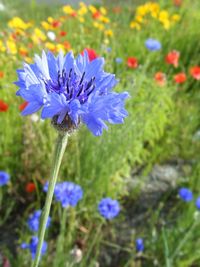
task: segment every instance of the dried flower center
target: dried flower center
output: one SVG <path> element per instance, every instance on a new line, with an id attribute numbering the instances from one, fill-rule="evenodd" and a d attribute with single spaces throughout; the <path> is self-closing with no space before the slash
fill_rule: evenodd
<path id="1" fill-rule="evenodd" d="M 85 80 L 85 72 L 83 72 L 82 76 L 78 76 L 71 68 L 69 72 L 68 75 L 64 69 L 62 71 L 58 71 L 57 81 L 49 80 L 44 81 L 46 87 L 47 93 L 55 92 L 59 94 L 64 94 L 67 100 L 69 101 L 74 99 L 78 99 L 80 102 L 82 104 L 86 102 L 90 94 L 94 91 L 95 87 L 95 77 L 93 77 L 88 81 Z"/>

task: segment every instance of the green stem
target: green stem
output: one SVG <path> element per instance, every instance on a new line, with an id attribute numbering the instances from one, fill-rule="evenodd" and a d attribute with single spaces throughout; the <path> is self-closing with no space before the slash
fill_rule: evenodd
<path id="1" fill-rule="evenodd" d="M 38 267 L 41 255 L 41 251 L 44 239 L 46 227 L 47 222 L 50 211 L 52 201 L 54 192 L 54 190 L 57 180 L 59 170 L 63 156 L 65 149 L 67 144 L 68 136 L 67 134 L 59 133 L 56 144 L 55 149 L 53 161 L 52 171 L 51 174 L 51 178 L 49 182 L 48 190 L 47 194 L 44 208 L 42 213 L 40 225 L 39 234 L 39 241 L 38 243 L 36 257 L 33 263 L 33 267 Z"/>

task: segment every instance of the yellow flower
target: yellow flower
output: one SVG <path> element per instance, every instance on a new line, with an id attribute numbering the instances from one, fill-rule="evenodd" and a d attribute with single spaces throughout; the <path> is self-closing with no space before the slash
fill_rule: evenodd
<path id="1" fill-rule="evenodd" d="M 62 8 L 64 13 L 68 14 L 69 15 L 73 14 L 75 12 L 73 8 L 69 5 L 64 5 L 66 6 L 62 6 L 64 7 Z"/>
<path id="2" fill-rule="evenodd" d="M 113 36 L 113 32 L 110 28 L 109 30 L 105 30 L 104 34 L 107 36 L 112 37 Z"/>
<path id="3" fill-rule="evenodd" d="M 33 62 L 32 58 L 28 57 L 25 57 L 25 62 L 29 63 L 29 64 L 33 63 Z"/>
<path id="4" fill-rule="evenodd" d="M 57 44 L 56 46 L 56 50 L 57 52 L 61 51 L 65 52 L 65 47 L 61 44 Z"/>
<path id="5" fill-rule="evenodd" d="M 162 22 L 163 26 L 167 31 L 169 29 L 171 25 L 170 26 L 170 21 L 169 20 L 165 20 L 163 21 Z"/>
<path id="6" fill-rule="evenodd" d="M 32 23 L 28 22 L 30 23 L 25 23 L 22 19 L 18 17 L 16 17 L 12 18 L 8 23 L 8 26 L 11 28 L 16 29 L 20 29 L 25 30 L 32 26 Z"/>
<path id="7" fill-rule="evenodd" d="M 93 24 L 95 28 L 99 29 L 101 31 L 105 29 L 103 28 L 105 28 L 103 24 L 96 22 L 93 23 Z"/>
<path id="8" fill-rule="evenodd" d="M 54 19 L 52 17 L 48 17 L 47 20 L 49 23 L 53 23 Z"/>
<path id="9" fill-rule="evenodd" d="M 99 19 L 101 22 L 106 23 L 106 24 L 110 22 L 110 19 L 109 18 L 104 16 L 100 16 Z"/>
<path id="10" fill-rule="evenodd" d="M 176 14 L 174 14 L 173 16 L 172 14 L 171 20 L 175 22 L 178 22 L 180 19 L 180 15 Z"/>
<path id="11" fill-rule="evenodd" d="M 80 4 L 80 9 L 78 11 L 78 15 L 83 16 L 88 12 L 87 6 L 82 2 L 80 2 L 79 6 Z"/>
<path id="12" fill-rule="evenodd" d="M 140 15 L 141 16 L 145 16 L 148 12 L 148 6 L 146 5 L 143 5 L 139 6 L 136 10 L 136 14 Z"/>
<path id="13" fill-rule="evenodd" d="M 10 40 L 7 40 L 6 44 L 8 52 L 12 54 L 16 54 L 17 52 L 17 47 L 14 41 Z"/>
<path id="14" fill-rule="evenodd" d="M 108 14 L 107 13 L 107 11 L 105 7 L 100 7 L 100 12 L 104 15 Z"/>
<path id="15" fill-rule="evenodd" d="M 133 29 L 141 30 L 141 28 L 140 24 L 134 21 L 133 20 L 130 24 L 130 28 Z"/>
<path id="16" fill-rule="evenodd" d="M 137 15 L 135 18 L 136 21 L 140 23 L 143 21 L 143 17 L 141 15 Z"/>
<path id="17" fill-rule="evenodd" d="M 90 10 L 92 14 L 96 13 L 97 11 L 96 7 L 92 6 L 94 5 L 89 5 L 88 9 Z"/>
<path id="18" fill-rule="evenodd" d="M 82 23 L 86 22 L 85 21 L 84 17 L 80 16 L 79 15 L 78 20 Z"/>
<path id="19" fill-rule="evenodd" d="M 56 49 L 56 45 L 52 43 L 48 42 L 46 42 L 45 45 L 46 48 L 51 51 L 55 51 Z"/>
<path id="20" fill-rule="evenodd" d="M 110 39 L 105 38 L 107 39 L 104 39 L 103 43 L 104 41 L 104 44 L 108 45 L 110 41 L 108 40 Z"/>
<path id="21" fill-rule="evenodd" d="M 32 34 L 32 39 L 34 43 L 38 43 L 42 41 L 45 41 L 47 38 L 43 31 L 42 32 L 39 28 L 35 28 L 34 31 L 33 36 Z"/>
<path id="22" fill-rule="evenodd" d="M 169 19 L 169 13 L 166 11 L 164 10 L 160 12 L 159 15 L 159 20 L 162 22 Z"/>
<path id="23" fill-rule="evenodd" d="M 0 39 L 0 52 L 4 52 L 6 49 L 2 41 Z"/>
<path id="24" fill-rule="evenodd" d="M 44 21 L 42 21 L 41 24 L 44 29 L 47 30 L 47 31 L 52 29 L 53 28 L 48 22 Z"/>

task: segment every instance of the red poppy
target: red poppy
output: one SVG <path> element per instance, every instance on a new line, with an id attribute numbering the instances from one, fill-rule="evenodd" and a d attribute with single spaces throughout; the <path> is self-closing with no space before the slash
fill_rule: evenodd
<path id="1" fill-rule="evenodd" d="M 157 84 L 161 86 L 164 86 L 166 82 L 166 75 L 165 74 L 161 72 L 157 72 L 154 76 L 154 78 Z"/>
<path id="2" fill-rule="evenodd" d="M 76 17 L 77 15 L 77 13 L 75 11 L 70 14 L 72 18 L 73 17 Z"/>
<path id="3" fill-rule="evenodd" d="M 174 76 L 174 81 L 179 84 L 181 84 L 185 82 L 187 78 L 185 73 L 179 73 Z"/>
<path id="4" fill-rule="evenodd" d="M 129 68 L 136 69 L 138 66 L 138 60 L 134 57 L 129 57 L 127 60 L 127 65 Z"/>
<path id="5" fill-rule="evenodd" d="M 173 0 L 174 5 L 178 7 L 182 5 L 182 0 Z"/>
<path id="6" fill-rule="evenodd" d="M 95 50 L 88 48 L 83 49 L 86 50 L 88 52 L 89 60 L 91 61 L 97 58 L 98 56 L 98 55 Z M 83 56 L 84 51 L 81 53 Z"/>
<path id="7" fill-rule="evenodd" d="M 6 112 L 7 111 L 9 107 L 4 101 L 0 99 L 0 112 Z"/>
<path id="8" fill-rule="evenodd" d="M 4 72 L 2 71 L 0 71 L 0 78 L 3 78 L 4 76 Z"/>
<path id="9" fill-rule="evenodd" d="M 36 189 L 36 187 L 34 183 L 32 182 L 30 182 L 26 184 L 25 190 L 27 193 L 31 193 L 35 191 Z"/>
<path id="10" fill-rule="evenodd" d="M 97 12 L 93 13 L 92 17 L 95 19 L 98 19 L 101 15 L 101 13 L 99 11 L 95 11 Z"/>
<path id="11" fill-rule="evenodd" d="M 190 69 L 190 73 L 194 79 L 199 80 L 200 80 L 200 66 L 195 66 Z"/>
<path id="12" fill-rule="evenodd" d="M 19 110 L 22 111 L 25 109 L 28 104 L 28 102 L 24 101 L 26 102 L 24 102 L 19 106 Z"/>
<path id="13" fill-rule="evenodd" d="M 165 58 L 166 63 L 171 64 L 175 67 L 178 67 L 178 63 L 180 55 L 180 53 L 178 51 L 174 50 L 170 52 L 169 52 Z"/>
<path id="14" fill-rule="evenodd" d="M 63 31 L 61 31 L 60 34 L 61 37 L 63 37 L 67 35 L 67 32 Z"/>
<path id="15" fill-rule="evenodd" d="M 54 20 L 51 24 L 53 28 L 57 28 L 61 26 L 61 22 L 58 20 Z"/>

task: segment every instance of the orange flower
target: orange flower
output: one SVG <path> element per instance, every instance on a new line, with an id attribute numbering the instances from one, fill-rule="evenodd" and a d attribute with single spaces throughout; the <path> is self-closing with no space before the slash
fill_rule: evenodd
<path id="1" fill-rule="evenodd" d="M 25 109 L 28 104 L 28 102 L 24 101 L 26 102 L 24 102 L 19 106 L 19 110 L 22 111 Z"/>
<path id="2" fill-rule="evenodd" d="M 187 78 L 185 73 L 179 73 L 174 76 L 174 81 L 179 84 L 181 84 L 185 82 Z"/>
<path id="3" fill-rule="evenodd" d="M 67 50 L 69 50 L 71 47 L 70 43 L 68 41 L 64 41 L 63 44 L 64 48 Z"/>
<path id="4" fill-rule="evenodd" d="M 34 183 L 32 182 L 30 182 L 26 184 L 25 190 L 27 193 L 31 193 L 35 191 L 36 189 L 36 187 Z"/>
<path id="5" fill-rule="evenodd" d="M 190 69 L 190 73 L 194 79 L 199 80 L 200 80 L 200 66 L 195 66 Z"/>
<path id="6" fill-rule="evenodd" d="M 53 28 L 57 28 L 61 26 L 61 22 L 58 20 L 54 20 L 51 24 Z"/>
<path id="7" fill-rule="evenodd" d="M 171 64 L 175 67 L 178 67 L 178 63 L 180 55 L 180 53 L 178 51 L 174 50 L 170 52 L 169 52 L 165 58 L 166 63 Z"/>
<path id="8" fill-rule="evenodd" d="M 157 84 L 161 86 L 164 86 L 166 83 L 166 75 L 165 74 L 161 72 L 157 72 L 154 76 L 154 78 Z"/>
<path id="9" fill-rule="evenodd" d="M 97 10 L 94 14 L 93 12 L 92 18 L 93 16 L 93 19 L 98 19 L 101 15 L 102 14 L 98 11 Z"/>
<path id="10" fill-rule="evenodd" d="M 4 76 L 4 72 L 2 71 L 0 71 L 0 78 L 3 78 Z"/>
<path id="11" fill-rule="evenodd" d="M 4 101 L 0 99 L 0 112 L 6 112 L 7 111 L 9 107 Z"/>
<path id="12" fill-rule="evenodd" d="M 136 69 L 138 66 L 138 60 L 134 57 L 129 57 L 127 60 L 127 65 L 129 68 Z"/>

